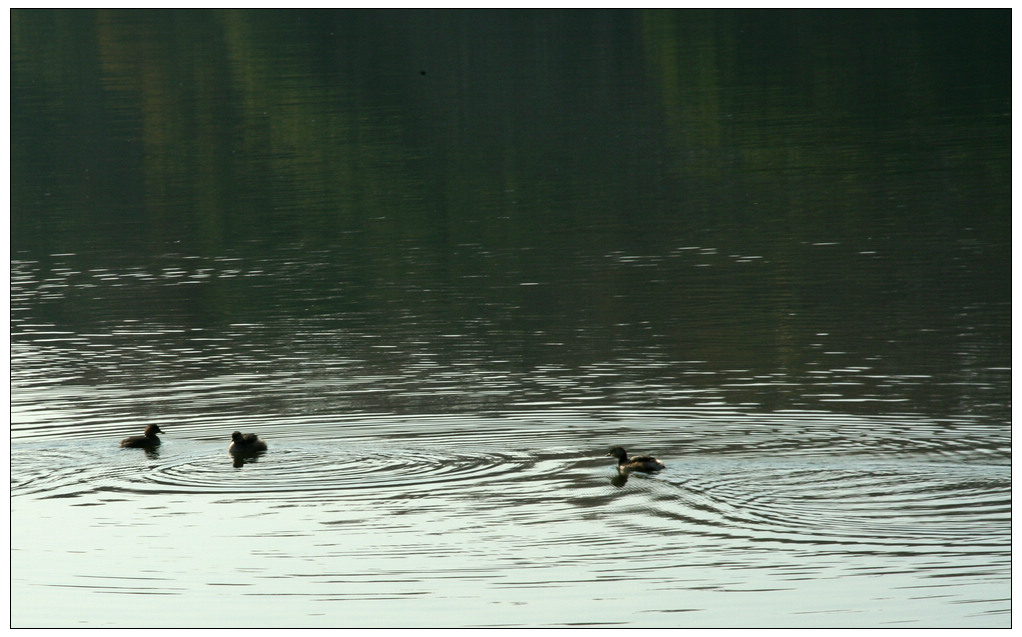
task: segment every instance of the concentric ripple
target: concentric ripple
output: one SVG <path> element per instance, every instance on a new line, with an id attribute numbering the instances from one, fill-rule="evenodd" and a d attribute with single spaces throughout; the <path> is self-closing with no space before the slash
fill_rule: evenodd
<path id="1" fill-rule="evenodd" d="M 999 468 L 965 464 L 905 463 L 843 466 L 840 461 L 822 461 L 815 466 L 763 462 L 698 463 L 688 468 L 692 473 L 680 484 L 658 484 L 644 507 L 645 516 L 625 519 L 654 525 L 661 531 L 668 526 L 700 537 L 796 545 L 834 545 L 842 550 L 900 554 L 953 547 L 968 552 L 1002 551 L 1010 526 L 1011 504 L 1010 481 Z"/>
<path id="2" fill-rule="evenodd" d="M 535 460 L 524 454 L 462 453 L 439 452 L 427 449 L 372 449 L 361 453 L 348 450 L 324 452 L 295 448 L 275 450 L 239 466 L 225 453 L 214 461 L 207 457 L 198 457 L 161 464 L 148 473 L 143 481 L 132 485 L 134 490 L 176 493 L 222 493 L 272 496 L 276 494 L 301 493 L 329 490 L 362 491 L 374 495 L 385 489 L 439 489 L 464 482 L 477 483 L 528 470 Z"/>
<path id="3" fill-rule="evenodd" d="M 1010 470 L 977 454 L 945 462 L 924 450 L 909 454 L 901 444 L 889 457 L 870 458 L 835 445 L 806 446 L 784 456 L 767 444 L 772 439 L 757 420 L 736 418 L 729 428 L 707 419 L 658 420 L 662 431 L 647 432 L 576 415 L 545 413 L 542 418 L 520 414 L 506 418 L 390 416 L 208 419 L 179 420 L 167 427 L 163 445 L 154 453 L 116 447 L 119 436 L 87 427 L 72 441 L 56 438 L 19 442 L 12 456 L 12 497 L 77 498 L 82 506 L 147 494 L 209 495 L 248 500 L 320 501 L 338 493 L 367 504 L 382 497 L 397 502 L 430 493 L 470 494 L 475 518 L 501 524 L 510 517 L 556 523 L 566 501 L 584 507 L 586 516 L 612 505 L 616 514 L 607 521 L 644 535 L 681 536 L 697 545 L 770 546 L 852 553 L 900 555 L 938 552 L 999 553 L 1009 542 L 1011 505 Z M 637 450 L 657 450 L 669 467 L 656 476 L 637 476 L 612 487 L 613 463 L 604 456 L 608 443 L 622 439 Z M 226 451 L 229 430 L 264 433 L 271 444 L 268 453 L 238 465 Z M 802 419 L 792 418 L 788 427 L 818 431 Z M 124 431 L 142 430 L 145 421 L 123 426 Z M 700 424 L 713 435 L 693 433 Z"/>

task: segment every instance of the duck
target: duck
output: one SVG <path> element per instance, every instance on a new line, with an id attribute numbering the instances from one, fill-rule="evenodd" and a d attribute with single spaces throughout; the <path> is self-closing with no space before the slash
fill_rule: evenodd
<path id="1" fill-rule="evenodd" d="M 228 449 L 229 453 L 237 455 L 252 454 L 267 450 L 267 444 L 255 434 L 243 434 L 235 430 L 232 434 L 232 442 Z"/>
<path id="2" fill-rule="evenodd" d="M 127 448 L 152 448 L 160 445 L 161 441 L 156 434 L 164 433 L 157 424 L 152 424 L 146 427 L 143 436 L 131 436 L 121 441 L 120 447 Z"/>
<path id="3" fill-rule="evenodd" d="M 665 468 L 665 464 L 657 458 L 645 455 L 629 458 L 626 452 L 623 448 L 618 446 L 613 448 L 607 455 L 617 457 L 618 461 L 618 469 L 619 473 L 625 474 L 636 471 L 645 472 L 655 472 Z"/>

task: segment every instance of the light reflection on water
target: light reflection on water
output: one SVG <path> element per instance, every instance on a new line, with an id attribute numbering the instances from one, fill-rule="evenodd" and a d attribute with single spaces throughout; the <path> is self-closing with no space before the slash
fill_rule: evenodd
<path id="1" fill-rule="evenodd" d="M 566 318 L 520 291 L 517 279 L 484 290 L 425 290 L 400 292 L 405 305 L 383 311 L 331 305 L 350 291 L 331 279 L 330 270 L 349 266 L 307 261 L 303 246 L 295 244 L 278 257 L 250 259 L 162 254 L 153 264 L 106 268 L 100 273 L 73 264 L 87 258 L 55 254 L 53 263 L 19 259 L 12 266 L 12 362 L 39 361 L 22 366 L 15 381 L 26 391 L 38 386 L 66 392 L 101 379 L 106 383 L 151 380 L 147 401 L 159 402 L 162 383 L 194 379 L 190 400 L 223 407 L 244 402 L 245 414 L 251 409 L 245 389 L 261 382 L 267 411 L 336 409 L 338 402 L 360 412 L 388 403 L 390 409 L 422 411 L 526 409 L 570 403 L 581 407 L 613 397 L 615 405 L 682 407 L 728 404 L 769 409 L 900 411 L 906 403 L 932 402 L 934 411 L 990 408 L 999 414 L 1009 368 L 988 366 L 990 344 L 977 337 L 978 325 L 1006 320 L 1005 305 L 964 306 L 950 325 L 904 333 L 884 328 L 862 335 L 855 315 L 837 324 L 844 334 L 819 330 L 820 319 L 792 311 L 781 334 L 766 333 L 748 342 L 716 342 L 766 329 L 764 317 L 735 315 L 718 298 L 700 298 L 719 284 L 719 274 L 689 280 L 699 263 L 667 257 L 656 271 L 636 273 L 631 309 L 654 320 L 607 323 L 590 317 L 586 307 Z M 267 302 L 267 307 L 303 307 L 298 315 L 262 309 L 260 314 L 231 312 L 229 300 L 221 300 L 223 316 L 180 313 L 193 297 L 241 295 L 232 282 L 239 276 Z M 685 279 L 688 302 L 677 308 L 650 281 L 659 277 Z M 742 266 L 731 262 L 721 273 L 738 278 L 749 276 Z M 759 350 L 762 340 L 780 339 L 779 352 Z M 705 334 L 692 331 L 732 321 L 736 326 Z M 174 291 L 185 282 L 191 291 L 179 299 Z M 578 361 L 578 350 L 591 350 L 589 360 Z"/>
<path id="2" fill-rule="evenodd" d="M 1006 607 L 993 595 L 1009 563 L 1010 482 L 1006 454 L 987 457 L 961 450 L 934 425 L 934 439 L 894 441 L 899 427 L 926 425 L 910 417 L 886 419 L 803 413 L 759 415 L 726 410 L 594 414 L 555 409 L 488 416 L 309 416 L 278 419 L 189 417 L 164 424 L 163 445 L 153 454 L 115 447 L 121 432 L 81 431 L 16 440 L 12 460 L 14 533 L 15 623 L 29 625 L 453 625 L 637 624 L 652 625 L 876 625 L 904 621 L 912 608 L 913 625 L 996 624 Z M 658 475 L 635 475 L 617 487 L 609 445 L 623 442 L 637 451 L 654 451 L 668 463 Z M 270 442 L 270 452 L 237 469 L 225 449 L 234 428 L 257 432 Z M 280 615 L 237 613 L 246 598 L 278 607 Z M 467 605 L 489 608 L 463 623 L 447 614 Z M 158 615 L 134 607 L 136 598 L 160 595 Z M 738 616 L 725 610 L 750 598 L 766 607 Z"/>
<path id="3" fill-rule="evenodd" d="M 805 334 L 807 360 L 795 370 L 713 364 L 701 357 L 672 357 L 667 341 L 641 322 L 617 325 L 611 338 L 597 325 L 510 331 L 497 315 L 451 324 L 429 302 L 380 326 L 355 312 L 297 317 L 287 314 L 210 322 L 154 309 L 147 320 L 108 316 L 126 285 L 129 298 L 154 298 L 193 278 L 203 287 L 240 276 L 267 288 L 286 271 L 306 281 L 319 266 L 285 259 L 229 259 L 229 266 L 171 255 L 153 276 L 152 266 L 88 271 L 16 261 L 12 289 L 12 596 L 15 625 L 412 626 L 550 625 L 755 626 L 1004 625 L 1010 553 L 1010 438 L 996 401 L 1010 370 L 989 368 L 979 355 L 966 382 L 946 373 L 892 373 L 883 347 L 868 357 L 848 352 L 823 330 Z M 660 456 L 668 465 L 663 472 L 620 479 L 607 452 L 614 444 Z M 266 437 L 270 452 L 237 466 L 225 451 L 233 429 Z M 966 408 L 928 416 L 904 410 L 920 396 L 960 391 Z M 116 446 L 152 422 L 164 428 L 163 445 L 152 453 Z M 45 313 L 48 298 L 71 300 L 78 294 L 85 310 L 72 321 Z M 617 344 L 579 363 L 556 352 L 603 340 Z M 530 364 L 506 341 L 543 353 Z M 159 596 L 158 613 L 135 600 Z M 315 303 L 315 291 L 298 291 L 300 304 Z M 273 615 L 245 610 L 270 603 Z"/>

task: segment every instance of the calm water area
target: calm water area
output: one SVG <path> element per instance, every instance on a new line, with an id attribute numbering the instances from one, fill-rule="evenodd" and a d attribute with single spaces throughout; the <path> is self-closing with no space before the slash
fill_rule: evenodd
<path id="1" fill-rule="evenodd" d="M 1011 622 L 1011 11 L 15 11 L 11 12 L 11 433 L 11 625 L 17 627 L 1009 627 Z M 608 451 L 615 445 L 664 460 L 660 473 L 620 476 Z M 270 444 L 264 455 L 235 462 L 226 450 L 233 430 L 258 434 Z M 156 450 L 118 448 L 153 423 L 165 431 Z"/>

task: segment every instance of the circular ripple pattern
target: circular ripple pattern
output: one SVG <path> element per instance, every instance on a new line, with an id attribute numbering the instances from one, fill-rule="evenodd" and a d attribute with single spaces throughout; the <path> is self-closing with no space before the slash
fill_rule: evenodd
<path id="1" fill-rule="evenodd" d="M 385 489 L 415 490 L 420 488 L 434 490 L 457 484 L 474 483 L 528 471 L 534 460 L 525 455 L 501 454 L 440 453 L 424 449 L 371 450 L 364 453 L 315 452 L 301 449 L 275 450 L 239 467 L 226 453 L 215 461 L 205 456 L 156 465 L 143 481 L 130 486 L 134 490 L 176 493 L 217 493 L 272 497 L 281 494 L 333 490 L 360 491 L 374 495 Z"/>
<path id="2" fill-rule="evenodd" d="M 19 448 L 19 452 L 11 454 L 11 496 L 33 496 L 41 498 L 71 498 L 90 493 L 119 488 L 132 482 L 154 462 L 140 450 L 112 448 L 92 442 L 79 447 L 64 446 L 51 449 L 41 444 L 25 445 Z"/>
<path id="3" fill-rule="evenodd" d="M 712 541 L 727 539 L 795 545 L 837 546 L 873 553 L 925 551 L 959 545 L 963 551 L 978 552 L 1003 550 L 1010 526 L 1011 504 L 1010 483 L 1001 471 L 991 467 L 957 464 L 916 464 L 843 466 L 839 463 L 811 467 L 756 463 L 748 467 L 726 462 L 727 466 L 690 466 L 691 473 L 675 484 L 670 479 L 652 488 L 651 498 L 643 504 L 645 515 L 622 519 L 656 525 L 661 532 L 667 526 Z"/>
<path id="4" fill-rule="evenodd" d="M 446 491 L 471 494 L 476 518 L 503 524 L 508 519 L 559 521 L 563 502 L 578 503 L 598 518 L 603 506 L 614 507 L 608 523 L 642 535 L 652 532 L 718 551 L 721 545 L 801 548 L 839 553 L 914 554 L 942 551 L 997 553 L 1010 544 L 1010 472 L 1002 465 L 975 461 L 943 462 L 927 454 L 892 453 L 885 461 L 837 452 L 831 445 L 816 453 L 779 454 L 771 446 L 761 450 L 755 422 L 735 418 L 734 430 L 712 426 L 714 436 L 693 434 L 694 419 L 673 439 L 665 441 L 663 432 L 624 427 L 618 422 L 545 414 L 543 418 L 371 417 L 219 420 L 181 419 L 166 427 L 165 443 L 156 454 L 116 448 L 120 436 L 141 429 L 141 422 L 112 435 L 85 426 L 72 441 L 59 438 L 20 442 L 12 458 L 12 496 L 71 498 L 92 494 L 102 499 L 151 494 L 205 494 L 260 501 L 276 499 L 317 501 L 339 495 L 367 503 L 383 495 L 397 502 Z M 604 454 L 610 442 L 624 439 L 640 451 L 655 450 L 667 460 L 668 468 L 656 476 L 636 476 L 621 486 L 612 486 L 613 464 Z M 238 467 L 225 449 L 230 429 L 267 433 L 271 451 Z M 804 426 L 803 420 L 792 418 L 790 427 Z"/>

